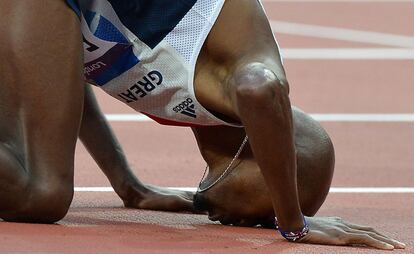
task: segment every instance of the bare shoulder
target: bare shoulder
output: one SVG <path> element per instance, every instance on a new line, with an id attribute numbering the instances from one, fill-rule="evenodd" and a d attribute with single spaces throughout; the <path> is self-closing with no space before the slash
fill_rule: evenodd
<path id="1" fill-rule="evenodd" d="M 205 50 L 209 51 L 209 57 L 217 59 L 219 63 L 225 64 L 230 67 L 247 62 L 256 61 L 275 61 L 275 64 L 279 64 L 280 57 L 275 39 L 267 17 L 261 4 L 256 0 L 226 0 L 221 12 L 212 29 L 204 46 Z"/>
<path id="2" fill-rule="evenodd" d="M 228 83 L 238 70 L 253 63 L 260 63 L 265 65 L 269 69 L 273 71 L 280 80 L 285 80 L 285 73 L 279 52 L 278 46 L 266 15 L 261 4 L 256 0 L 226 0 L 218 18 L 215 23 L 206 40 L 197 61 L 195 77 L 195 90 L 197 98 L 203 106 L 212 111 L 218 112 L 234 119 L 238 119 L 233 106 L 230 102 L 230 91 Z"/>

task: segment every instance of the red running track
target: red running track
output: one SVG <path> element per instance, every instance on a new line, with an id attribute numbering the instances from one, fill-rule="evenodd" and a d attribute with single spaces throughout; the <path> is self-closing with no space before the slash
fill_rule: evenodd
<path id="1" fill-rule="evenodd" d="M 334 247 L 288 243 L 272 230 L 223 226 L 209 221 L 205 215 L 181 214 L 125 209 L 115 193 L 77 192 L 68 215 L 59 225 L 44 225 L 0 223 L 0 253 L 261 253 L 375 253 L 373 249 L 350 247 Z M 414 108 L 412 87 L 414 78 L 414 62 L 410 60 L 300 60 L 286 59 L 285 63 L 292 90 L 292 102 L 309 113 L 414 113 Z M 396 123 L 330 122 L 323 124 L 333 138 L 336 150 L 337 163 L 333 186 L 338 187 L 414 187 L 414 123 Z M 159 126 L 154 123 L 128 122 L 114 122 L 113 126 L 137 174 L 143 181 L 164 186 L 195 186 L 202 175 L 204 165 L 189 129 Z M 265 3 L 270 19 L 281 21 L 409 36 L 413 37 L 412 20 L 414 13 L 414 2 L 400 3 L 353 3 L 344 1 L 340 3 L 319 2 L 307 3 L 295 2 Z M 343 194 L 331 193 L 318 215 L 336 215 L 356 223 L 367 224 L 408 244 L 407 249 L 394 251 L 394 253 L 414 253 L 414 194 Z M 383 48 L 392 46 L 294 35 L 278 34 L 277 38 L 283 48 Z M 80 187 L 109 186 L 108 182 L 80 144 L 76 153 L 76 166 L 75 185 Z M 130 113 L 134 112 L 98 91 L 98 97 L 106 113 Z"/>

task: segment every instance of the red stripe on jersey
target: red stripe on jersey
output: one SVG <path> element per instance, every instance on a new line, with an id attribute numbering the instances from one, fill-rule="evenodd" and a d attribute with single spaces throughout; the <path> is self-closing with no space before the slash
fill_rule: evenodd
<path id="1" fill-rule="evenodd" d="M 208 127 L 205 125 L 200 125 L 191 123 L 179 122 L 162 118 L 148 114 L 149 113 L 140 112 L 143 114 L 147 116 L 158 123 L 164 125 L 174 126 L 181 127 Z"/>

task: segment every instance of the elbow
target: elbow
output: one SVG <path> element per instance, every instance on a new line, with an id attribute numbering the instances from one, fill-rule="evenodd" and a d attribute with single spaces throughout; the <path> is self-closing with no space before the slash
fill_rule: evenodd
<path id="1" fill-rule="evenodd" d="M 263 64 L 256 63 L 245 66 L 235 73 L 233 80 L 234 95 L 234 99 L 238 113 L 242 115 L 244 111 L 249 110 L 250 113 L 252 109 L 259 110 L 266 110 L 270 109 L 277 112 L 291 111 L 289 96 L 289 87 L 288 83 L 284 77 L 279 77 L 271 70 Z"/>

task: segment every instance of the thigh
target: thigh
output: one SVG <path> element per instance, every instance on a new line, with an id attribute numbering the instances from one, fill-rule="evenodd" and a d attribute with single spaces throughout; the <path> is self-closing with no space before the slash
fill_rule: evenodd
<path id="1" fill-rule="evenodd" d="M 2 0 L 0 4 L 0 36 L 2 40 L 0 47 L 0 143 L 2 150 L 13 155 L 23 170 L 28 171 L 33 178 L 55 178 L 72 179 L 74 151 L 80 122 L 83 104 L 82 63 L 82 47 L 78 21 L 76 17 L 62 0 L 22 1 L 24 0 L 10 1 Z"/>

